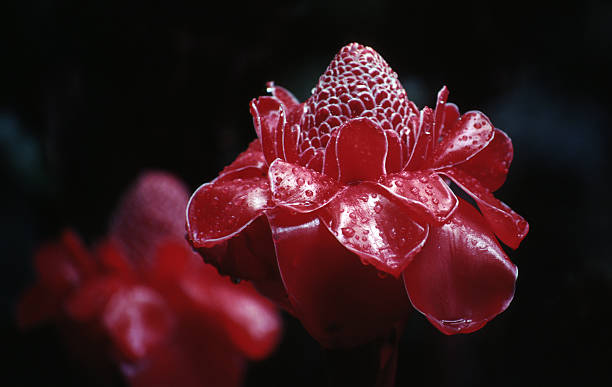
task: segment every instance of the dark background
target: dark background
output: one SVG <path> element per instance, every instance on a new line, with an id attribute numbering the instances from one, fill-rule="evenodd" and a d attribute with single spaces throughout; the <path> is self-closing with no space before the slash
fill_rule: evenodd
<path id="1" fill-rule="evenodd" d="M 510 253 L 520 272 L 515 298 L 508 310 L 475 334 L 445 337 L 416 313 L 402 336 L 397 386 L 422 385 L 446 386 L 603 385 L 611 383 L 612 257 L 609 247 L 611 228 L 610 143 L 611 122 L 612 10 L 611 2 L 590 1 L 521 6 L 513 2 L 469 3 L 362 1 L 264 2 L 189 5 L 178 2 L 46 1 L 4 1 L 0 10 L 0 161 L 1 181 L 0 198 L 1 348 L 9 357 L 3 377 L 22 385 L 91 385 L 85 372 L 69 355 L 51 329 L 43 328 L 22 334 L 15 328 L 13 311 L 18 294 L 34 279 L 30 261 L 35 246 L 58 235 L 62 227 L 73 226 L 88 242 L 105 233 L 107 219 L 122 190 L 144 169 L 163 169 L 177 174 L 193 189 L 212 178 L 255 138 L 247 102 L 265 92 L 265 81 L 274 80 L 304 100 L 340 46 L 355 41 L 374 47 L 390 63 L 416 104 L 433 106 L 438 89 L 445 83 L 451 91 L 450 100 L 465 110 L 480 109 L 513 138 L 516 155 L 506 184 L 496 195 L 529 220 L 531 231 L 519 249 Z M 274 357 L 249 367 L 247 386 L 317 385 L 325 380 L 325 357 L 297 322 L 288 318 L 284 342 Z"/>

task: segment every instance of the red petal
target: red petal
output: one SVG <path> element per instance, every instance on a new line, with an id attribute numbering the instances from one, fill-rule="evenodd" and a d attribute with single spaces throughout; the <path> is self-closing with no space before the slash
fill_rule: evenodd
<path id="1" fill-rule="evenodd" d="M 253 117 L 254 126 L 258 136 L 261 141 L 264 156 L 268 165 L 275 159 L 283 156 L 278 153 L 278 147 L 282 147 L 282 144 L 277 144 L 277 135 L 278 131 L 282 131 L 286 124 L 286 114 L 280 101 L 274 97 L 263 96 L 256 99 L 252 100 L 250 104 L 250 110 Z"/>
<path id="2" fill-rule="evenodd" d="M 434 113 L 433 135 L 433 139 L 436 145 L 440 137 L 445 121 L 446 107 L 445 105 L 448 98 L 449 91 L 446 86 L 442 86 L 444 87 L 438 92 L 436 107 Z"/>
<path id="3" fill-rule="evenodd" d="M 287 163 L 278 159 L 270 165 L 268 173 L 273 200 L 277 205 L 281 205 L 292 209 L 299 212 L 308 212 L 313 211 L 327 204 L 338 192 L 343 187 L 334 180 L 327 176 L 308 168 L 293 164 Z"/>
<path id="4" fill-rule="evenodd" d="M 450 221 L 439 227 L 435 226 L 431 228 L 429 238 L 423 249 L 404 272 L 404 282 L 413 306 L 426 316 L 439 330 L 446 334 L 467 333 L 477 330 L 498 314 L 505 310 L 513 298 L 518 269 L 509 260 L 491 233 L 479 213 L 465 201 L 460 200 L 460 204 Z"/>
<path id="5" fill-rule="evenodd" d="M 214 244 L 230 238 L 238 233 L 262 213 L 266 209 L 272 205 L 270 195 L 269 183 L 264 177 L 250 177 L 230 180 L 219 179 L 201 186 L 196 191 L 191 198 L 187 208 L 187 228 L 188 236 L 195 248 Z"/>
<path id="6" fill-rule="evenodd" d="M 441 172 L 450 178 L 460 187 L 470 195 L 476 202 L 484 217 L 493 231 L 503 243 L 514 249 L 516 249 L 529 230 L 529 224 L 519 215 L 502 202 L 494 197 L 492 193 L 478 182 L 478 180 L 468 175 L 464 172 L 456 168 L 446 169 Z"/>
<path id="7" fill-rule="evenodd" d="M 379 180 L 380 184 L 390 192 L 404 201 L 409 206 L 414 207 L 418 210 L 419 220 L 427 223 L 434 222 L 443 222 L 452 214 L 457 205 L 458 201 L 455 195 L 439 176 L 431 170 L 425 170 L 423 171 L 405 171 L 395 174 L 385 175 Z"/>
<path id="8" fill-rule="evenodd" d="M 324 159 L 323 164 L 322 173 L 332 178 L 337 180 L 339 172 L 338 165 L 338 161 L 336 153 L 336 147 L 337 139 L 339 131 L 337 130 L 332 133 L 332 134 L 325 149 Z"/>
<path id="9" fill-rule="evenodd" d="M 69 316 L 77 321 L 83 322 L 92 320 L 100 317 L 112 295 L 127 284 L 120 276 L 106 275 L 89 280 L 74 293 L 66 302 L 66 311 Z"/>
<path id="10" fill-rule="evenodd" d="M 103 322 L 111 337 L 123 354 L 130 359 L 138 359 L 144 357 L 152 350 L 166 340 L 173 324 L 173 317 L 168 307 L 161 296 L 150 288 L 143 286 L 132 286 L 116 293 L 109 301 L 104 312 Z"/>
<path id="11" fill-rule="evenodd" d="M 219 175 L 221 176 L 229 172 L 241 170 L 247 168 L 256 168 L 264 172 L 265 172 L 267 165 L 263 153 L 260 141 L 259 139 L 255 139 L 249 144 L 248 148 L 237 157 L 230 165 L 225 167 Z"/>
<path id="12" fill-rule="evenodd" d="M 183 237 L 185 232 L 184 213 L 189 198 L 186 187 L 172 175 L 161 172 L 151 172 L 141 175 L 123 196 L 111 222 L 110 233 L 113 238 L 119 242 L 132 262 L 145 262 L 151 260 L 158 244 L 167 238 Z"/>
<path id="13" fill-rule="evenodd" d="M 390 194 L 381 187 L 372 183 L 363 183 L 358 185 L 349 186 L 325 207 L 319 213 L 321 219 L 340 243 L 350 250 L 357 254 L 366 262 L 373 265 L 380 270 L 398 277 L 406 266 L 423 245 L 427 237 L 427 226 L 419 224 L 412 220 L 409 210 L 404 206 L 388 199 Z"/>
<path id="14" fill-rule="evenodd" d="M 299 158 L 298 143 L 300 136 L 300 125 L 287 125 L 283 127 L 283 149 L 286 162 L 296 163 Z"/>
<path id="15" fill-rule="evenodd" d="M 287 109 L 287 110 L 291 110 L 300 104 L 299 100 L 288 90 L 280 86 L 276 85 L 271 81 L 266 84 L 268 92 L 281 101 Z"/>
<path id="16" fill-rule="evenodd" d="M 419 126 L 416 143 L 407 165 L 405 169 L 414 170 L 426 169 L 430 167 L 430 156 L 433 139 L 433 112 L 429 107 L 425 107 L 421 112 Z"/>
<path id="17" fill-rule="evenodd" d="M 269 217 L 274 237 L 279 266 L 291 301 L 298 316 L 308 331 L 322 344 L 327 347 L 359 345 L 387 332 L 395 323 L 404 319 L 411 309 L 401 282 L 390 276 L 383 278 L 379 277 L 380 272 L 373 267 L 362 264 L 358 256 L 345 249 L 329 232 L 315 215 L 292 213 L 286 210 L 279 210 Z"/>
<path id="18" fill-rule="evenodd" d="M 470 159 L 463 163 L 457 165 L 457 167 L 475 178 L 485 187 L 493 192 L 500 188 L 506 180 L 507 173 L 513 157 L 513 147 L 510 138 L 501 130 L 495 128 L 493 140 L 483 149 Z"/>
<path id="19" fill-rule="evenodd" d="M 359 181 L 376 181 L 379 177 L 385 173 L 385 162 L 387 151 L 387 142 L 386 137 L 382 128 L 368 118 L 357 118 L 349 121 L 340 127 L 336 147 L 339 169 L 339 182 L 344 183 Z"/>
<path id="20" fill-rule="evenodd" d="M 487 117 L 482 112 L 473 111 L 465 114 L 447 131 L 447 135 L 436 145 L 433 154 L 433 164 L 436 168 L 447 167 L 464 162 L 472 157 L 486 146 L 490 142 L 493 137 L 493 126 Z"/>
<path id="21" fill-rule="evenodd" d="M 322 170 L 323 165 L 324 151 L 321 149 L 316 149 L 315 152 L 314 157 L 307 162 L 305 166 L 306 167 L 312 170 L 317 172 L 321 172 Z"/>
<path id="22" fill-rule="evenodd" d="M 386 160 L 386 173 L 390 173 L 399 172 L 402 168 L 403 165 L 401 141 L 396 131 L 392 130 L 385 130 L 385 134 L 387 139 L 388 149 Z"/>
<path id="23" fill-rule="evenodd" d="M 460 112 L 458 106 L 453 103 L 446 102 L 444 106 L 445 108 L 444 119 L 444 123 L 441 129 L 439 136 L 443 138 L 447 136 L 449 131 L 453 128 L 456 122 L 460 117 Z"/>

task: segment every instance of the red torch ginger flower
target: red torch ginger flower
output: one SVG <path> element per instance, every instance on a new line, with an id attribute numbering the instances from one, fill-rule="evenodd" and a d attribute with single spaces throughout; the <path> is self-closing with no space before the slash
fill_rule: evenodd
<path id="1" fill-rule="evenodd" d="M 250 108 L 258 139 L 214 180 L 201 186 L 191 197 L 187 212 L 188 237 L 206 261 L 217 266 L 222 273 L 252 280 L 258 289 L 298 317 L 313 336 L 326 346 L 355 345 L 373 338 L 405 319 L 411 304 L 445 334 L 465 333 L 475 331 L 506 308 L 513 297 L 517 271 L 495 238 L 515 249 L 528 231 L 528 223 L 491 194 L 504 183 L 514 151 L 510 139 L 481 112 L 473 111 L 461 115 L 456 105 L 447 102 L 448 91 L 445 87 L 439 92 L 435 108 L 418 109 L 408 98 L 396 75 L 380 55 L 371 48 L 354 43 L 343 47 L 333 60 L 306 102 L 301 103 L 288 91 L 269 82 L 269 95 L 251 101 Z M 474 199 L 478 210 L 450 190 L 450 180 Z"/>
<path id="2" fill-rule="evenodd" d="M 271 303 L 260 295 L 247 283 L 236 284 L 218 274 L 213 267 L 203 264 L 185 240 L 183 216 L 188 198 L 186 188 L 172 176 L 161 173 L 149 173 L 140 178 L 123 199 L 112 221 L 109 234 L 93 252 L 88 251 L 73 232 L 66 232 L 60 242 L 44 246 L 35 258 L 39 282 L 25 294 L 19 309 L 20 324 L 27 326 L 49 320 L 69 328 L 68 336 L 81 335 L 86 338 L 103 337 L 104 348 L 100 348 L 100 342 L 91 340 L 92 351 L 107 352 L 120 366 L 122 372 L 133 386 L 167 385 L 186 386 L 236 386 L 241 384 L 245 359 L 261 359 L 267 356 L 278 343 L 281 325 L 280 317 Z"/>

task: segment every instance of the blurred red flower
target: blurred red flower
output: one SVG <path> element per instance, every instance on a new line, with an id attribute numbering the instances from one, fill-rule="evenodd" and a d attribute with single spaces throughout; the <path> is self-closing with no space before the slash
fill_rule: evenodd
<path id="1" fill-rule="evenodd" d="M 206 261 L 218 267 L 221 273 L 252 280 L 257 289 L 299 318 L 311 334 L 325 346 L 352 346 L 371 340 L 405 319 L 412 305 L 445 334 L 464 333 L 475 331 L 508 307 L 514 293 L 517 271 L 495 238 L 515 249 L 528 231 L 528 223 L 491 194 L 503 184 L 514 153 L 507 134 L 495 128 L 484 114 L 473 110 L 461 115 L 456 105 L 447 102 L 448 89 L 440 90 L 435 108 L 418 109 L 408 98 L 396 75 L 380 55 L 371 48 L 354 43 L 343 47 L 333 60 L 306 102 L 301 103 L 288 91 L 269 82 L 267 95 L 251 101 L 250 108 L 258 138 L 212 182 L 201 185 L 191 198 L 187 210 L 188 238 Z M 474 200 L 480 211 L 452 191 L 451 181 Z"/>
<path id="2" fill-rule="evenodd" d="M 89 252 L 73 231 L 66 231 L 58 242 L 48 244 L 39 249 L 34 260 L 39 281 L 24 294 L 18 309 L 19 323 L 24 327 L 45 322 L 53 322 L 70 330 L 66 334 L 90 341 L 79 342 L 79 346 L 93 345 L 89 351 L 107 353 L 117 364 L 132 386 L 166 385 L 187 386 L 235 386 L 241 384 L 246 359 L 261 359 L 269 355 L 278 344 L 281 328 L 280 317 L 272 303 L 261 296 L 246 282 L 236 284 L 218 274 L 213 267 L 203 264 L 184 238 L 184 213 L 188 197 L 185 187 L 171 175 L 160 173 L 149 173 L 142 176 L 124 197 L 112 221 L 108 236 Z"/>

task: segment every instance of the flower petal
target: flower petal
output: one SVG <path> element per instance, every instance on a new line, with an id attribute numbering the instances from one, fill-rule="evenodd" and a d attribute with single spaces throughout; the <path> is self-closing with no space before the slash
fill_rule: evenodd
<path id="1" fill-rule="evenodd" d="M 91 279 L 87 281 L 75 292 L 66 300 L 65 308 L 68 315 L 76 321 L 84 322 L 99 318 L 102 314 L 110 298 L 120 289 L 126 285 L 124 279 L 119 276 L 113 275 L 102 275 Z"/>
<path id="2" fill-rule="evenodd" d="M 272 206 L 269 184 L 265 177 L 255 177 L 228 179 L 218 179 L 200 186 L 192 196 L 187 207 L 187 228 L 188 236 L 195 248 L 209 246 L 230 238 L 242 230 L 266 209 Z"/>
<path id="3" fill-rule="evenodd" d="M 300 125 L 287 125 L 283 127 L 283 150 L 285 157 L 286 162 L 295 163 L 299 160 L 298 142 L 300 137 Z"/>
<path id="4" fill-rule="evenodd" d="M 385 173 L 385 163 L 387 151 L 387 142 L 386 137 L 382 128 L 368 118 L 357 118 L 349 121 L 340 127 L 336 147 L 336 152 L 339 168 L 339 182 L 346 183 L 358 181 L 376 181 L 379 177 Z"/>
<path id="5" fill-rule="evenodd" d="M 334 180 L 327 176 L 317 172 L 309 168 L 285 162 L 277 158 L 270 166 L 268 173 L 273 200 L 278 205 L 287 207 L 299 212 L 311 212 L 329 203 L 342 187 Z"/>
<path id="6" fill-rule="evenodd" d="M 283 145 L 277 143 L 278 139 L 277 132 L 282 131 L 286 124 L 286 115 L 282 103 L 275 97 L 262 96 L 257 99 L 252 100 L 250 104 L 250 110 L 253 117 L 254 126 L 262 146 L 264 156 L 268 165 L 275 159 L 282 156 L 277 149 Z"/>
<path id="7" fill-rule="evenodd" d="M 291 301 L 297 314 L 307 330 L 325 347 L 354 346 L 369 341 L 382 334 L 387 333 L 393 324 L 406 318 L 411 309 L 405 291 L 401 287 L 401 282 L 391 276 L 379 277 L 380 272 L 371 266 L 362 264 L 359 257 L 346 249 L 334 238 L 314 214 L 296 214 L 283 209 L 269 212 L 269 217 L 276 247 L 276 253 L 283 280 Z"/>
<path id="8" fill-rule="evenodd" d="M 422 313 L 441 331 L 446 334 L 467 333 L 477 330 L 498 314 L 505 310 L 513 298 L 518 271 L 502 250 L 479 213 L 471 205 L 460 199 L 459 207 L 450 221 L 443 225 L 431 227 L 429 238 L 423 249 L 404 272 L 404 280 L 407 291 L 413 306 Z"/>
<path id="9" fill-rule="evenodd" d="M 283 103 L 287 110 L 291 110 L 300 104 L 299 100 L 288 90 L 280 86 L 273 84 L 275 83 L 271 81 L 266 84 L 267 90 L 271 94 Z"/>
<path id="10" fill-rule="evenodd" d="M 319 215 L 326 226 L 342 245 L 360 256 L 363 261 L 373 265 L 380 270 L 398 277 L 406 266 L 423 245 L 427 237 L 427 225 L 421 225 L 413 220 L 409 211 L 406 207 L 389 199 L 389 193 L 377 184 L 367 182 L 348 187 L 337 196 L 325 207 L 320 210 Z"/>
<path id="11" fill-rule="evenodd" d="M 494 130 L 493 126 L 487 117 L 482 112 L 472 111 L 465 114 L 450 128 L 446 132 L 446 136 L 442 138 L 441 142 L 436 144 L 433 154 L 433 166 L 439 168 L 452 166 L 463 162 L 472 157 L 481 150 L 492 140 Z"/>
<path id="12" fill-rule="evenodd" d="M 457 185 L 471 196 L 476 202 L 484 217 L 493 231 L 503 243 L 514 249 L 516 249 L 529 230 L 529 225 L 524 219 L 505 204 L 499 200 L 495 198 L 491 192 L 479 183 L 477 179 L 473 178 L 457 168 L 451 168 L 440 171 L 440 172 L 452 179 Z"/>
<path id="13" fill-rule="evenodd" d="M 382 176 L 379 182 L 385 189 L 405 202 L 409 206 L 416 208 L 419 221 L 433 223 L 446 221 L 456 208 L 458 201 L 456 197 L 448 185 L 439 177 L 437 173 L 431 170 L 424 170 L 422 171 L 404 171 L 399 173 Z"/>
<path id="14" fill-rule="evenodd" d="M 385 130 L 385 134 L 387 139 L 388 149 L 385 166 L 386 168 L 386 173 L 390 173 L 399 172 L 402 168 L 403 164 L 402 155 L 402 150 L 401 141 L 399 136 L 396 131 L 392 130 Z"/>
<path id="15" fill-rule="evenodd" d="M 419 127 L 416 142 L 408 163 L 405 169 L 414 170 L 426 169 L 430 167 L 430 155 L 432 151 L 433 133 L 433 112 L 429 107 L 425 107 L 420 114 L 419 123 Z"/>
<path id="16" fill-rule="evenodd" d="M 436 105 L 434 113 L 433 134 L 433 141 L 437 144 L 439 139 L 445 122 L 446 108 L 445 104 L 448 98 L 449 92 L 446 86 L 443 86 L 439 93 L 438 93 Z"/>
<path id="17" fill-rule="evenodd" d="M 322 173 L 332 178 L 337 180 L 339 172 L 338 161 L 336 153 L 336 147 L 337 139 L 339 131 L 335 130 L 331 135 L 327 145 L 325 149 Z"/>
<path id="18" fill-rule="evenodd" d="M 440 132 L 440 137 L 445 138 L 448 134 L 448 133 L 454 126 L 456 122 L 460 117 L 460 112 L 458 107 L 456 104 L 447 102 L 444 106 L 445 108 L 444 119 L 444 123 Z"/>
<path id="19" fill-rule="evenodd" d="M 249 145 L 247 149 L 243 152 L 228 166 L 223 169 L 219 175 L 221 176 L 227 173 L 240 170 L 247 168 L 255 168 L 260 170 L 263 172 L 266 168 L 266 161 L 262 149 L 260 139 L 254 139 Z"/>
<path id="20" fill-rule="evenodd" d="M 305 164 L 305 167 L 317 172 L 321 172 L 322 170 L 324 155 L 324 151 L 321 149 L 316 149 L 313 158 Z"/>
<path id="21" fill-rule="evenodd" d="M 493 192 L 500 188 L 506 180 L 507 173 L 513 157 L 513 147 L 510 138 L 501 130 L 495 128 L 493 140 L 483 149 L 470 159 L 456 166 L 475 178 L 486 188 Z"/>

